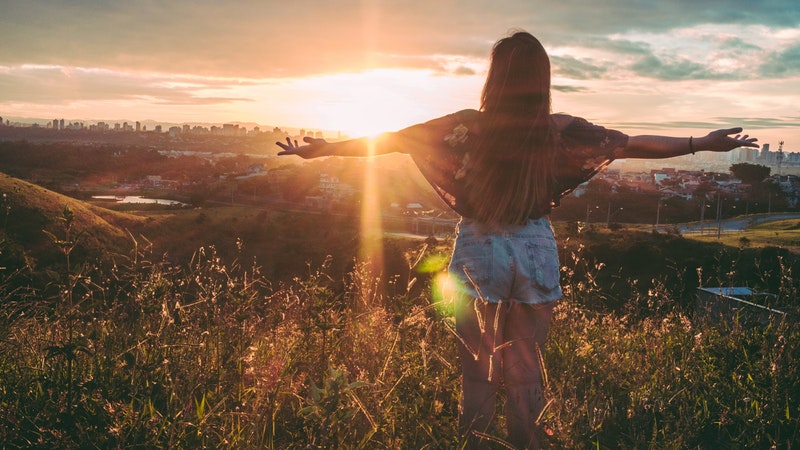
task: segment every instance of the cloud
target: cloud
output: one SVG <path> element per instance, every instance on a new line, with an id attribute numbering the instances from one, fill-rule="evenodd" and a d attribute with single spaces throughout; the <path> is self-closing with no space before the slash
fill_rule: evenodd
<path id="1" fill-rule="evenodd" d="M 729 50 L 737 52 L 743 52 L 760 51 L 763 49 L 761 47 L 755 44 L 746 41 L 741 38 L 734 36 L 723 36 L 718 38 L 719 47 L 722 49 Z"/>
<path id="2" fill-rule="evenodd" d="M 787 76 L 800 75 L 800 41 L 782 51 L 770 53 L 763 64 L 759 69 L 759 73 L 768 77 L 782 77 Z"/>
<path id="3" fill-rule="evenodd" d="M 475 69 L 469 67 L 463 66 L 459 66 L 453 70 L 452 73 L 456 75 L 465 75 L 469 76 L 476 75 L 477 73 Z"/>
<path id="4" fill-rule="evenodd" d="M 298 88 L 325 80 L 333 74 L 358 77 L 377 69 L 416 69 L 401 74 L 424 73 L 412 94 L 415 103 L 430 102 L 415 110 L 431 112 L 437 107 L 474 105 L 493 43 L 513 28 L 527 29 L 539 38 L 550 53 L 559 101 L 571 110 L 604 119 L 652 121 L 713 116 L 724 110 L 757 117 L 793 115 L 800 69 L 800 8 L 795 0 L 606 0 L 597 6 L 571 0 L 480 0 L 442 1 L 420 0 L 292 0 L 238 0 L 232 3 L 215 0 L 138 0 L 134 2 L 101 2 L 97 0 L 4 1 L 0 10 L 0 104 L 7 111 L 28 109 L 81 111 L 131 109 L 133 103 L 152 114 L 238 117 L 245 114 L 277 123 L 303 123 L 326 91 L 348 100 L 340 84 L 327 84 L 318 91 Z M 673 127 L 718 126 L 710 123 L 681 122 Z M 297 111 L 289 120 L 288 103 Z M 780 119 L 775 127 L 796 121 Z M 181 105 L 207 105 L 192 109 Z M 673 94 L 681 100 L 666 101 Z"/>
<path id="5" fill-rule="evenodd" d="M 608 70 L 607 65 L 598 64 L 591 60 L 580 60 L 576 58 L 568 56 L 551 56 L 551 62 L 554 67 L 554 74 L 556 75 L 579 80 L 596 79 L 604 76 Z"/>
<path id="6" fill-rule="evenodd" d="M 551 88 L 556 91 L 567 93 L 580 93 L 587 92 L 590 90 L 584 87 L 568 85 L 553 85 Z"/>
<path id="7" fill-rule="evenodd" d="M 720 80 L 736 78 L 734 74 L 728 73 L 715 72 L 711 70 L 706 66 L 689 60 L 684 58 L 669 58 L 662 59 L 653 55 L 641 58 L 630 67 L 637 75 L 667 81 L 688 80 L 715 79 Z"/>
<path id="8" fill-rule="evenodd" d="M 624 38 L 616 37 L 612 38 L 608 37 L 592 37 L 590 38 L 583 38 L 576 40 L 576 44 L 588 49 L 603 50 L 611 52 L 620 55 L 628 55 L 639 56 L 652 54 L 652 46 L 645 42 L 632 41 Z"/>
<path id="9" fill-rule="evenodd" d="M 718 118 L 720 124 L 722 124 L 727 127 L 733 127 L 740 126 L 746 129 L 779 129 L 784 128 L 795 129 L 800 128 L 800 117 L 759 117 L 755 118 L 751 117 L 747 118 L 725 117 Z"/>
<path id="10" fill-rule="evenodd" d="M 628 121 L 621 123 L 609 123 L 608 126 L 617 126 L 628 129 L 676 129 L 680 130 L 691 129 L 701 129 L 710 130 L 741 127 L 746 130 L 763 129 L 795 129 L 800 127 L 800 117 L 785 117 L 781 118 L 769 117 L 717 117 L 712 120 L 700 121 L 672 121 L 646 122 Z"/>
<path id="11" fill-rule="evenodd" d="M 52 66 L 0 66 L 0 90 L 3 94 L 3 102 L 21 102 L 37 104 L 65 104 L 78 101 L 125 100 L 137 100 L 146 99 L 152 103 L 180 105 L 204 105 L 248 101 L 252 100 L 239 97 L 228 97 L 208 94 L 222 92 L 229 88 L 250 82 L 239 80 L 204 79 L 197 77 L 180 78 L 155 74 L 138 74 L 92 69 Z"/>
<path id="12" fill-rule="evenodd" d="M 0 42 L 15 43 L 2 48 L 3 64 L 31 63 L 206 75 L 233 77 L 263 77 L 312 75 L 334 71 L 354 71 L 386 64 L 390 67 L 413 67 L 422 60 L 402 57 L 436 54 L 485 59 L 493 42 L 513 27 L 525 28 L 543 39 L 547 47 L 606 38 L 610 34 L 642 30 L 662 33 L 672 29 L 710 23 L 747 25 L 760 24 L 769 27 L 796 27 L 800 22 L 800 11 L 795 0 L 732 1 L 712 0 L 646 1 L 608 0 L 600 7 L 590 7 L 570 1 L 552 2 L 541 0 L 497 0 L 489 8 L 485 1 L 439 2 L 427 0 L 387 0 L 383 1 L 339 0 L 333 3 L 308 0 L 280 1 L 244 0 L 235 3 L 204 0 L 114 2 L 41 0 L 5 2 L 0 19 Z M 631 42 L 617 42 L 616 51 L 641 51 Z M 402 58 L 389 59 L 374 55 L 398 55 Z"/>

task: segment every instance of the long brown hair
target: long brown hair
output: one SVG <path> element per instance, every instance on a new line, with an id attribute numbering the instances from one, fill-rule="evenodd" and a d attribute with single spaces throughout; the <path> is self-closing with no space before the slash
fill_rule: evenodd
<path id="1" fill-rule="evenodd" d="M 551 106 L 549 57 L 540 42 L 528 32 L 518 32 L 497 42 L 493 48 L 491 62 L 481 100 L 482 113 L 480 135 L 475 147 L 470 154 L 470 171 L 466 178 L 467 198 L 475 219 L 491 224 L 519 224 L 548 213 L 552 199 L 554 140 L 550 120 Z"/>

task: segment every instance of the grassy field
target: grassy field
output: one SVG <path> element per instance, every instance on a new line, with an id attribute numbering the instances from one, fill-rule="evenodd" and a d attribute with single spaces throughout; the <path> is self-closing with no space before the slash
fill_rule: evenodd
<path id="1" fill-rule="evenodd" d="M 743 231 L 726 233 L 721 234 L 719 240 L 716 232 L 702 235 L 696 234 L 689 234 L 685 237 L 708 242 L 719 241 L 726 245 L 736 247 L 740 246 L 761 247 L 772 246 L 785 248 L 797 254 L 800 254 L 800 219 L 786 220 L 766 222 L 752 226 Z"/>
<path id="2" fill-rule="evenodd" d="M 181 268 L 166 264 L 139 248 L 114 268 L 69 268 L 54 277 L 53 289 L 11 290 L 16 278 L 7 273 L 0 284 L 0 316 L 4 321 L 0 338 L 0 440 L 5 448 L 339 448 L 459 449 L 465 441 L 456 432 L 459 377 L 455 335 L 447 297 L 442 297 L 428 271 L 438 271 L 448 246 L 420 247 L 408 255 L 408 277 L 395 278 L 395 294 L 387 293 L 362 265 L 341 280 L 330 276 L 326 262 L 286 283 L 275 283 L 238 259 L 227 261 L 208 247 Z M 675 308 L 675 293 L 664 283 L 630 300 L 628 312 L 596 311 L 589 300 L 604 295 L 597 274 L 606 269 L 576 254 L 564 263 L 565 298 L 556 309 L 551 335 L 543 353 L 549 403 L 542 418 L 545 448 L 793 448 L 800 440 L 800 333 L 793 318 L 756 328 L 743 327 L 734 319 L 721 327 Z M 506 448 L 502 426 L 490 430 L 487 448 Z M 502 402 L 496 422 L 503 423 Z"/>
<path id="3" fill-rule="evenodd" d="M 352 258 L 358 253 L 357 224 L 343 218 L 236 208 L 151 212 L 144 217 L 109 214 L 72 202 L 66 215 L 62 197 L 54 197 L 32 217 L 23 196 L 49 196 L 27 185 L 16 185 L 4 233 L 21 226 L 20 210 L 50 228 L 39 244 L 54 246 L 60 260 L 48 267 L 0 268 L 0 448 L 451 449 L 464 447 L 456 428 L 459 391 L 457 344 L 448 297 L 442 294 L 442 273 L 452 242 L 385 240 L 383 272 Z M 544 448 L 568 449 L 667 448 L 796 448 L 800 443 L 800 346 L 797 261 L 785 252 L 685 239 L 681 236 L 625 231 L 570 230 L 560 223 L 564 298 L 557 307 L 551 334 L 543 351 L 548 405 L 542 417 Z M 689 306 L 694 285 L 736 283 L 744 280 L 771 286 L 790 315 L 755 327 L 737 321 L 711 322 Z M 100 241 L 105 221 L 116 235 L 135 228 L 124 249 L 117 249 L 110 264 L 99 258 L 71 259 L 74 243 L 89 236 Z M 486 448 L 505 448 L 502 402 Z M 26 243 L 20 230 L 0 241 L 2 254 Z M 785 224 L 779 233 L 794 231 L 795 224 Z"/>

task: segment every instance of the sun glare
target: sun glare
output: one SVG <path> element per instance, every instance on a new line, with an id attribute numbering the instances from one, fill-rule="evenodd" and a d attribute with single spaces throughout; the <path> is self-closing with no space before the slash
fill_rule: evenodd
<path id="1" fill-rule="evenodd" d="M 364 188 L 362 202 L 360 236 L 359 260 L 367 265 L 367 273 L 372 277 L 383 275 L 383 232 L 378 188 L 375 171 L 375 162 L 373 158 L 369 158 L 364 163 Z M 374 154 L 374 140 L 370 139 L 370 154 Z"/>
<path id="2" fill-rule="evenodd" d="M 318 92 L 319 98 L 314 110 L 308 112 L 308 121 L 322 128 L 341 131 L 350 136 L 371 136 L 387 131 L 393 131 L 415 123 L 425 117 L 424 110 L 420 106 L 421 87 L 427 84 L 423 81 L 431 75 L 420 71 L 388 69 L 377 69 L 367 72 L 331 75 L 308 81 L 314 91 Z"/>

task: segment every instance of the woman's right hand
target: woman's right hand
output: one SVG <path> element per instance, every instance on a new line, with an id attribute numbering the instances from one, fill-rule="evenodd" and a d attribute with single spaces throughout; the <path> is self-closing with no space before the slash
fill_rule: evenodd
<path id="1" fill-rule="evenodd" d="M 307 136 L 302 139 L 307 145 L 299 145 L 297 140 L 293 140 L 289 137 L 286 138 L 286 143 L 276 142 L 276 145 L 284 150 L 278 153 L 279 156 L 286 155 L 295 155 L 305 159 L 308 159 L 320 156 L 323 147 L 329 143 L 323 139 L 318 139 Z"/>

